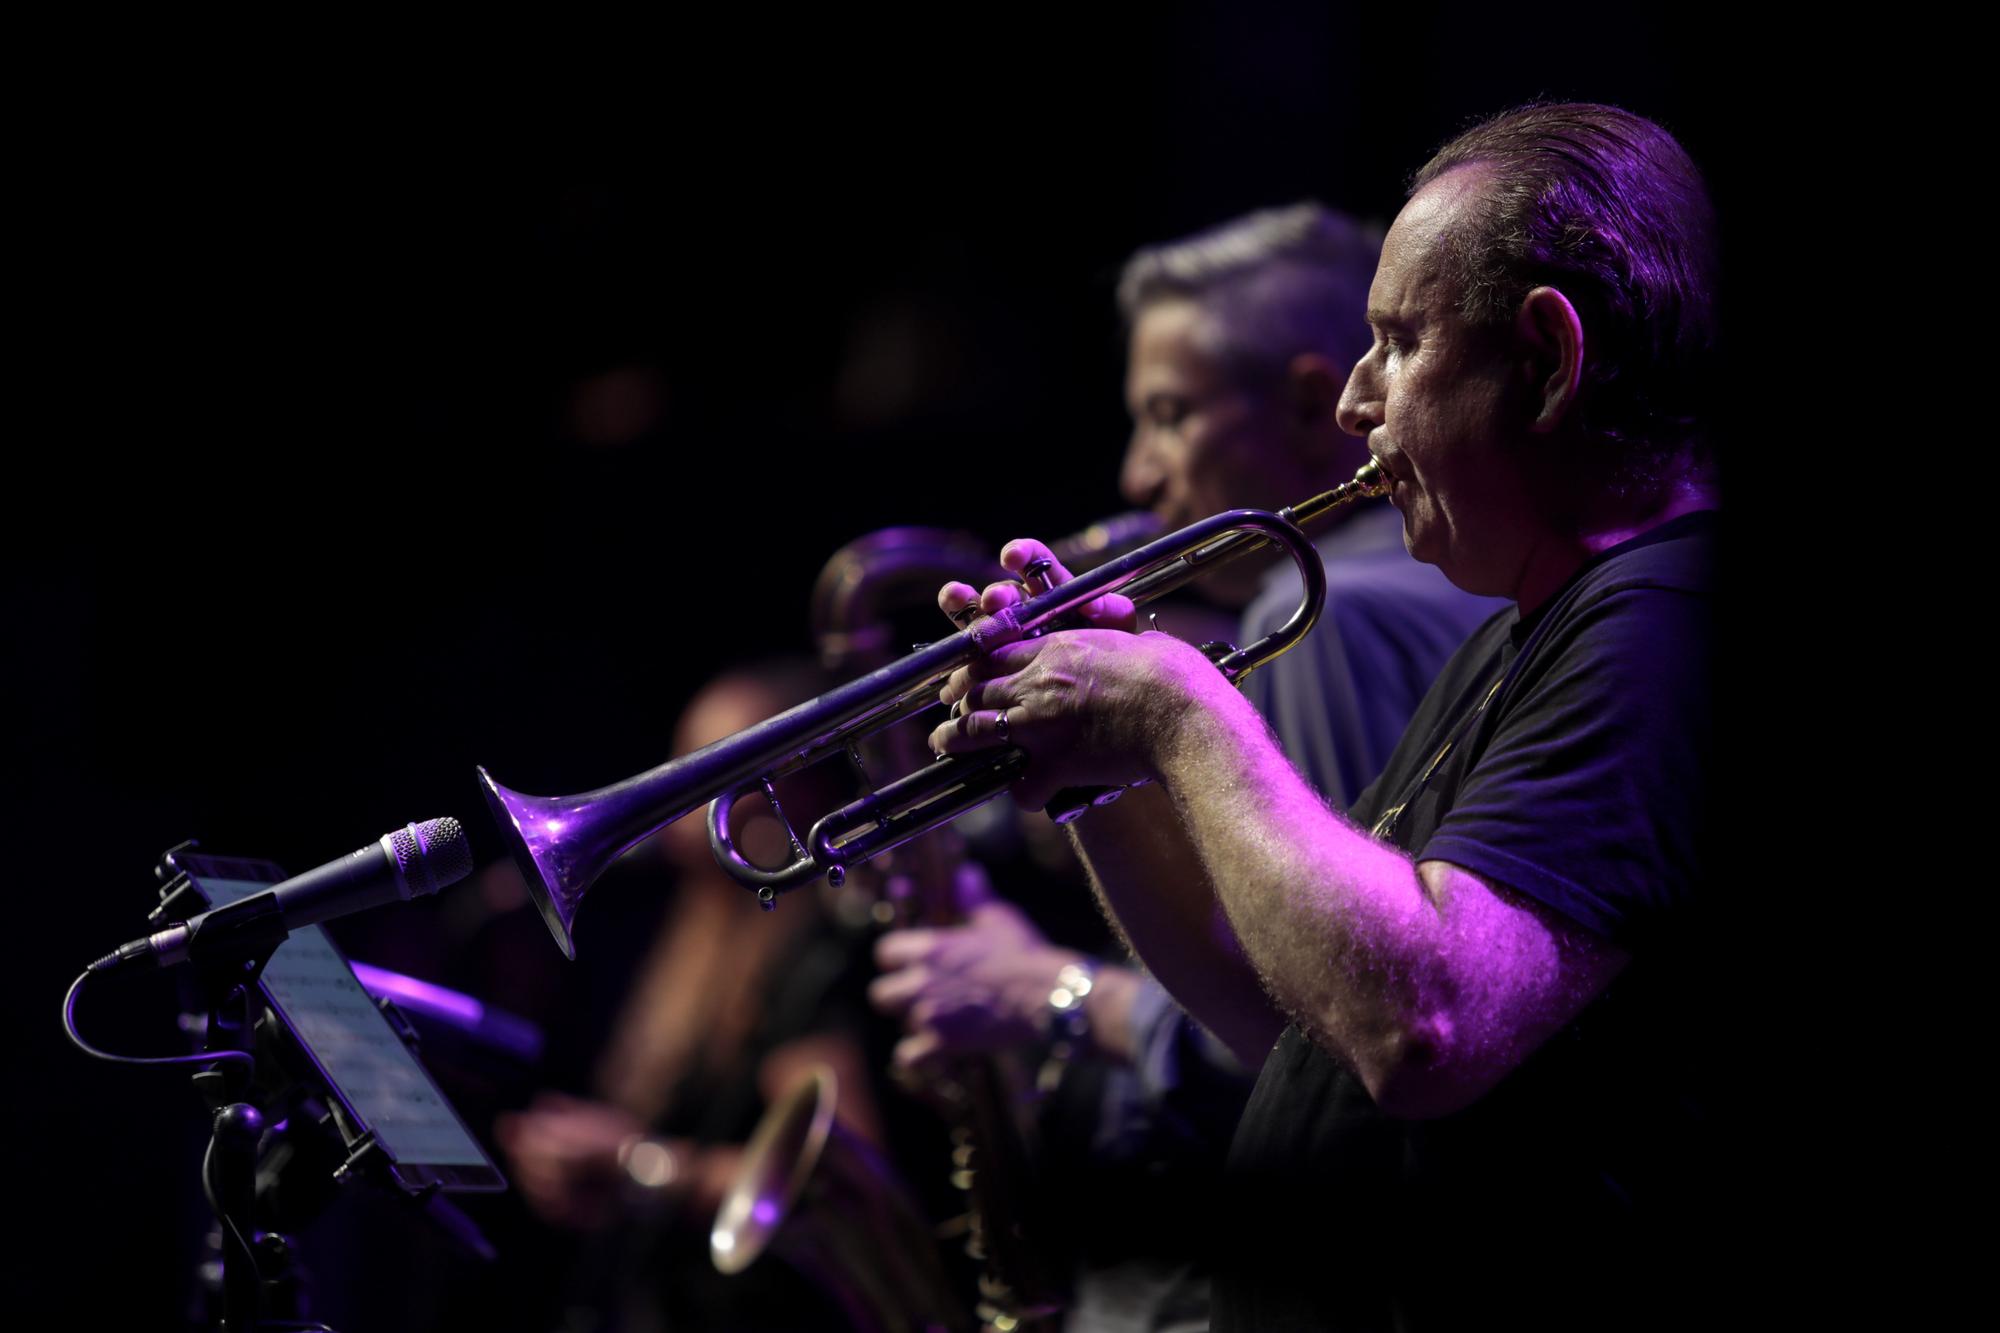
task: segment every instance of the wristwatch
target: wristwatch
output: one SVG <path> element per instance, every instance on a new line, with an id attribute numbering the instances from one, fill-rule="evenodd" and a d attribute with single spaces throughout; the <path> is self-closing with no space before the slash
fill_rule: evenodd
<path id="1" fill-rule="evenodd" d="M 1089 1024 L 1084 1002 L 1095 983 L 1096 965 L 1087 959 L 1080 963 L 1067 963 L 1061 967 L 1047 1001 L 1050 1048 L 1036 1075 L 1037 1092 L 1043 1096 L 1051 1095 L 1060 1084 L 1068 1064 L 1081 1050 L 1088 1036 Z"/>
<path id="2" fill-rule="evenodd" d="M 1096 965 L 1087 960 L 1081 963 L 1066 963 L 1058 971 L 1055 985 L 1048 996 L 1049 1034 L 1059 1042 L 1065 1042 L 1074 1047 L 1088 1036 L 1089 1025 L 1085 1002 L 1095 983 Z"/>
<path id="3" fill-rule="evenodd" d="M 622 1190 L 628 1210 L 641 1211 L 659 1204 L 669 1189 L 676 1184 L 683 1173 L 683 1165 L 678 1156 L 664 1141 L 636 1133 L 625 1140 L 618 1149 L 617 1159 L 623 1175 Z"/>

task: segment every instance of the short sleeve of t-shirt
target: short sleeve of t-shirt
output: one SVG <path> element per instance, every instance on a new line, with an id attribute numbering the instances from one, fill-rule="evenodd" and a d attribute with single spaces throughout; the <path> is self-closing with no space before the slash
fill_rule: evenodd
<path id="1" fill-rule="evenodd" d="M 1517 675 L 1496 702 L 1487 737 L 1459 786 L 1455 800 L 1416 858 L 1444 860 L 1528 894 L 1613 942 L 1631 948 L 1693 893 L 1699 874 L 1710 728 L 1709 662 L 1710 605 L 1702 587 L 1670 567 L 1656 574 L 1642 569 L 1585 580 L 1527 641 Z"/>

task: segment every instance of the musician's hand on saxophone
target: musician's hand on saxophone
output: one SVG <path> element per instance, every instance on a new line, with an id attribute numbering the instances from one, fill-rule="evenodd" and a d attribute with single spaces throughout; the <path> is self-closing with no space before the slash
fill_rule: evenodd
<path id="1" fill-rule="evenodd" d="M 1218 692 L 1234 693 L 1203 652 L 1163 633 L 1128 634 L 1134 616 L 1129 599 L 1108 594 L 1087 605 L 1085 620 L 1104 627 L 1066 630 L 1009 644 L 954 671 L 938 696 L 955 714 L 930 734 L 934 753 L 959 754 L 1012 745 L 1031 755 L 1029 768 L 1012 790 L 1018 804 L 1037 811 L 1063 788 L 1128 786 L 1154 778 L 1152 755 L 1176 713 Z M 971 605 L 991 616 L 1024 599 L 1021 584 L 1001 581 L 976 594 L 967 584 L 948 584 L 940 593 L 940 608 L 957 620 Z M 1040 543 L 1024 540 L 1010 543 L 1001 556 L 1006 568 L 1027 573 L 1042 560 L 1050 587 L 1067 582 L 1069 576 Z"/>
<path id="2" fill-rule="evenodd" d="M 883 973 L 869 986 L 869 998 L 878 1010 L 903 1022 L 907 1035 L 895 1046 L 894 1059 L 899 1067 L 925 1072 L 952 1058 L 993 1053 L 1032 1043 L 1044 1034 L 1049 993 L 1063 965 L 1087 961 L 1082 954 L 1052 946 L 1014 905 L 993 899 L 970 909 L 965 925 L 892 931 L 876 942 L 875 959 Z"/>
<path id="3" fill-rule="evenodd" d="M 903 1021 L 909 1034 L 895 1048 L 897 1065 L 921 1070 L 956 1059 L 1027 1047 L 1050 1037 L 1051 999 L 1069 967 L 1091 971 L 1096 979 L 1087 999 L 1087 1027 L 1093 1051 L 1123 1064 L 1133 1060 L 1132 1003 L 1139 986 L 1138 974 L 1128 967 L 1098 964 L 1086 954 L 1054 945 L 1014 905 L 995 899 L 972 909 L 965 925 L 890 932 L 877 942 L 875 955 L 884 972 L 869 988 L 875 1007 Z"/>

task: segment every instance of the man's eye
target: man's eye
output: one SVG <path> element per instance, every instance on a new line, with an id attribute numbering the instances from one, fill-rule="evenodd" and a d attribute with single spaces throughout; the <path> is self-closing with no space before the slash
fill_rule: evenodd
<path id="1" fill-rule="evenodd" d="M 1148 401 L 1147 416 L 1150 423 L 1156 427 L 1171 428 L 1179 426 L 1190 413 L 1190 405 L 1186 399 L 1157 397 Z"/>

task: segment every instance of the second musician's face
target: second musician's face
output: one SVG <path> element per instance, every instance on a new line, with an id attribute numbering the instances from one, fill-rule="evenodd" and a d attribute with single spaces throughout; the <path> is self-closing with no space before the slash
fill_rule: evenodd
<path id="1" fill-rule="evenodd" d="M 1253 392 L 1235 383 L 1206 347 L 1201 309 L 1192 302 L 1169 300 L 1145 306 L 1132 327 L 1125 398 L 1134 425 L 1121 471 L 1120 488 L 1127 502 L 1150 510 L 1173 529 L 1231 507 L 1276 508 L 1299 497 L 1286 488 L 1296 485 L 1285 459 L 1283 411 L 1272 395 Z"/>

